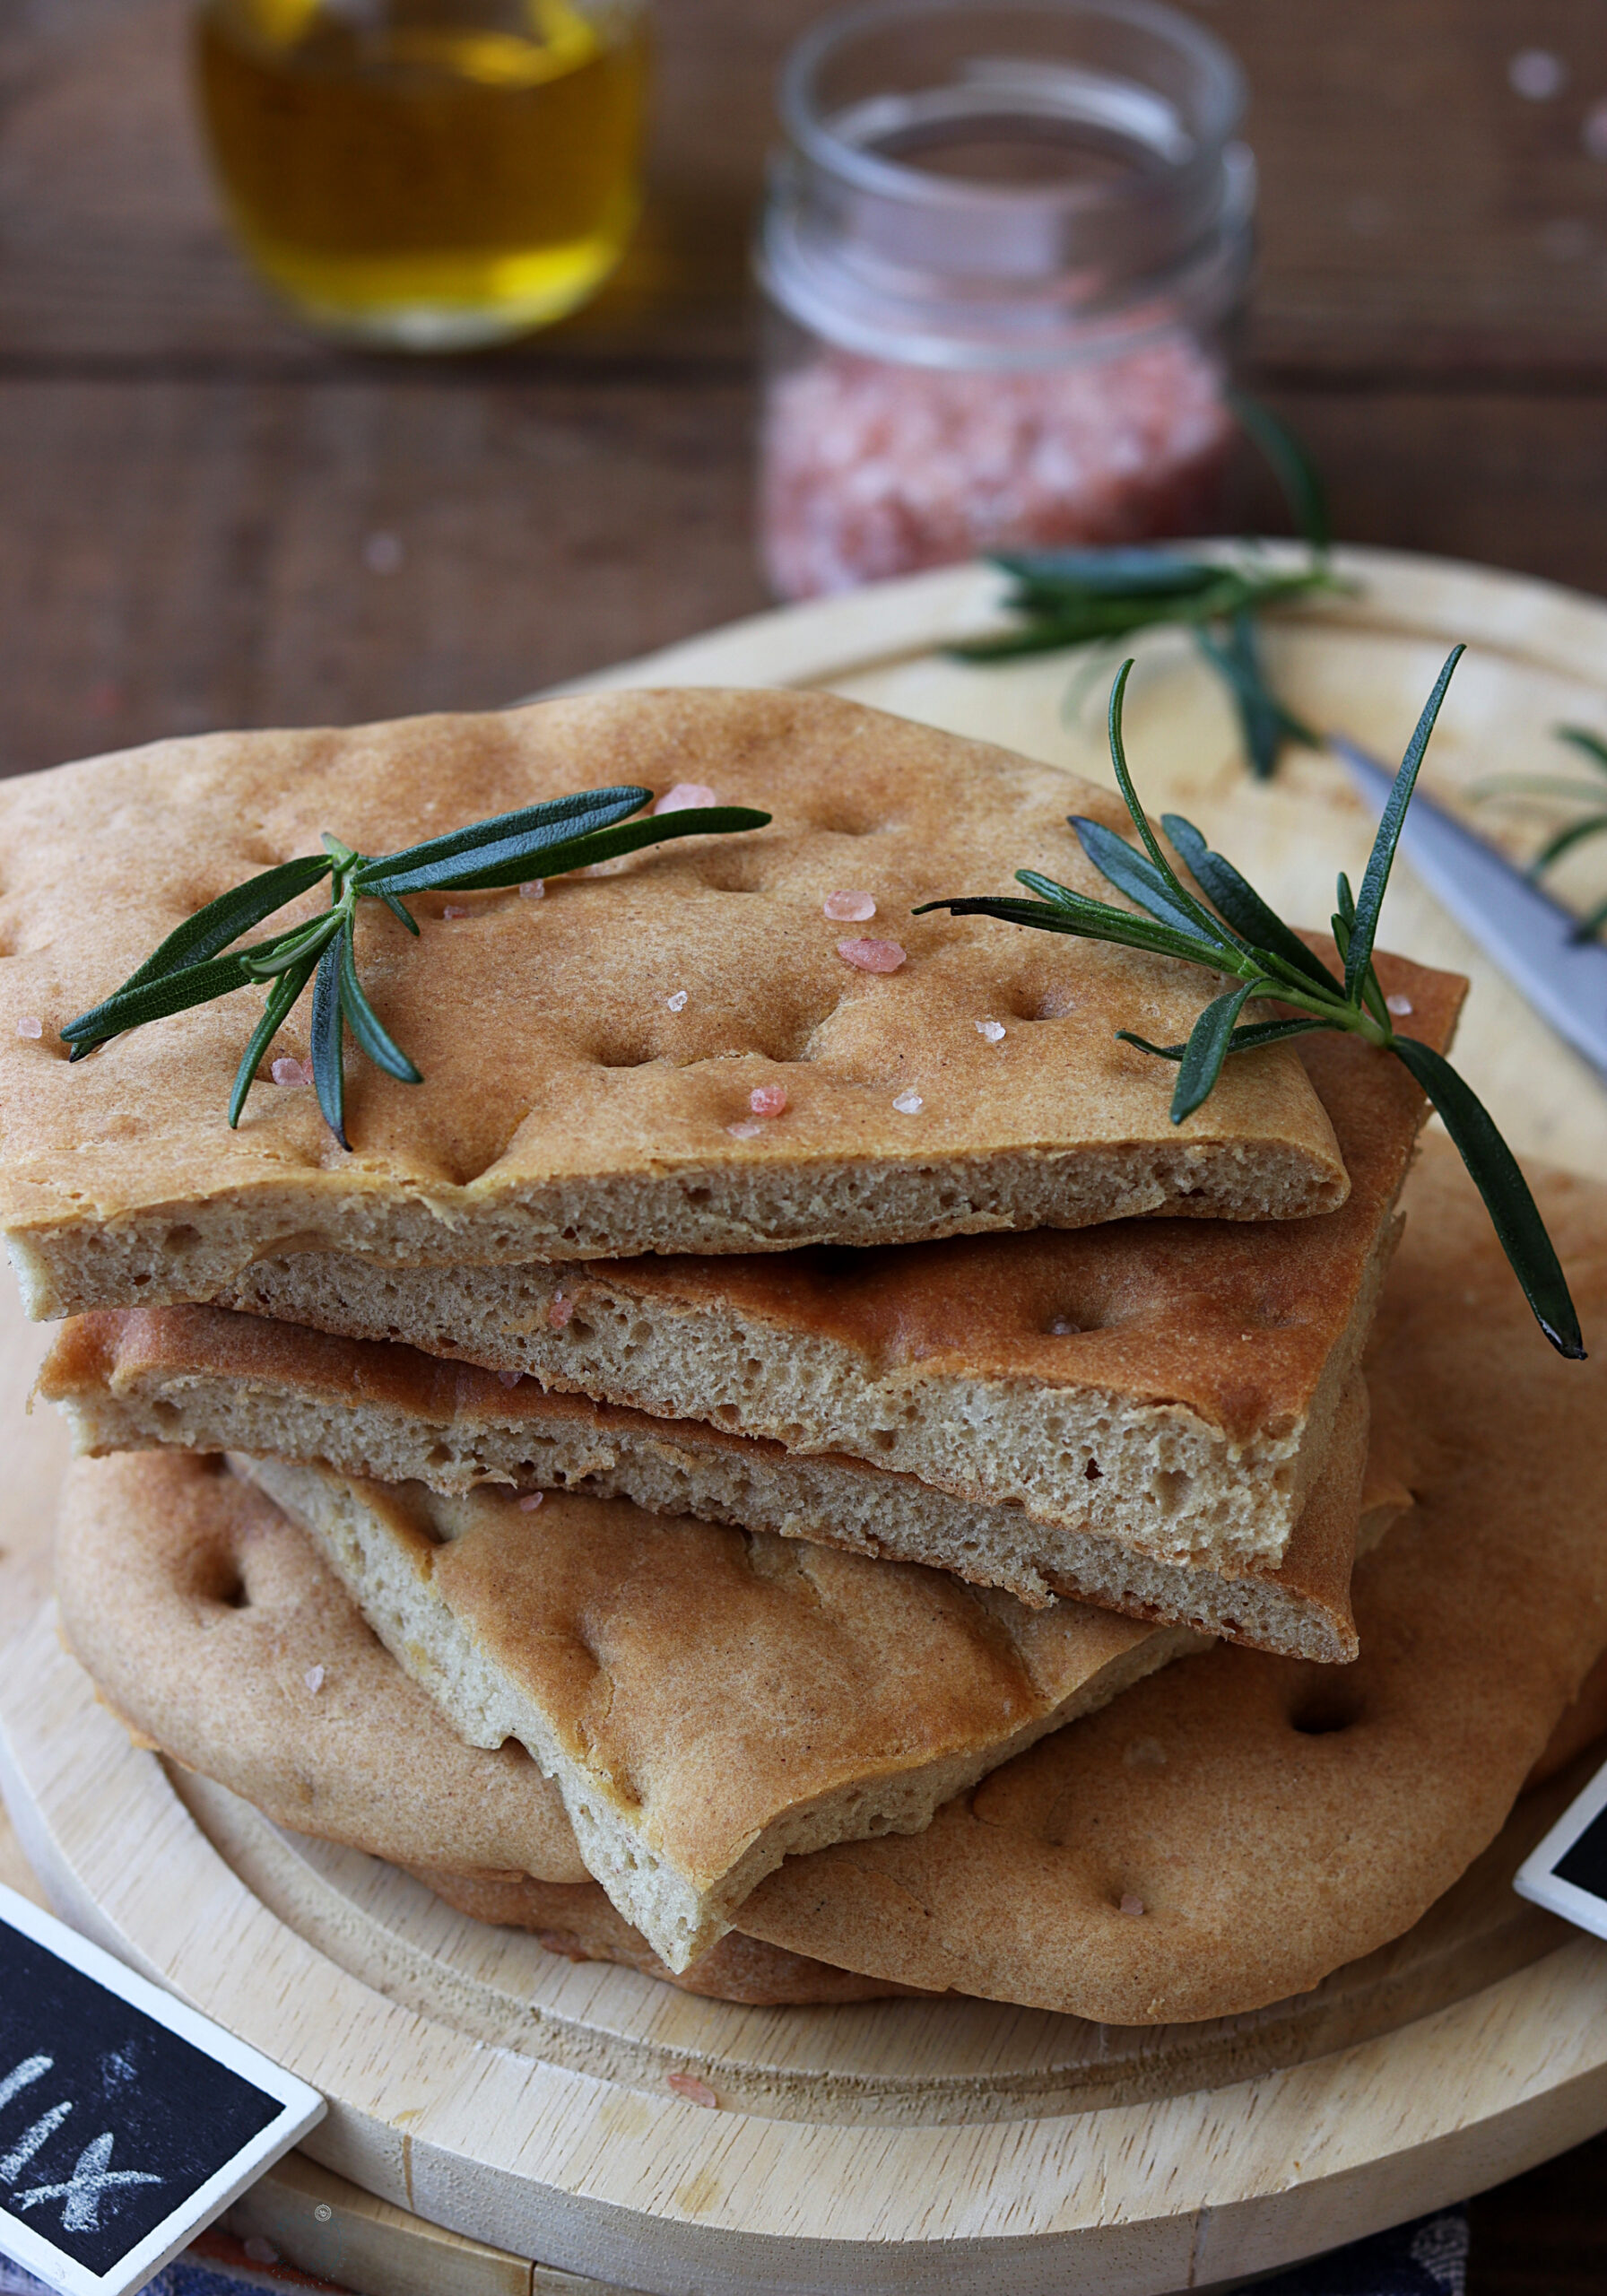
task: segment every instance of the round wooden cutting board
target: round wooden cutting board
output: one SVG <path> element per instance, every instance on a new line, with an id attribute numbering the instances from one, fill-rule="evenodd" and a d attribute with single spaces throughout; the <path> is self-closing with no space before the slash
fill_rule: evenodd
<path id="1" fill-rule="evenodd" d="M 894 2001 L 833 2010 L 745 2010 L 697 2000 L 621 1970 L 556 1960 L 526 1935 L 470 1923 L 398 1872 L 276 1829 L 229 1795 L 133 1747 L 56 1640 L 46 1597 L 46 1539 L 66 1444 L 50 1414 L 21 1415 L 44 1340 L 9 1300 L 0 1317 L 0 1421 L 9 1431 L 0 1506 L 0 1591 L 14 1636 L 0 1657 L 0 1780 L 34 1868 L 65 1914 L 324 2091 L 332 2110 L 306 2151 L 378 2196 L 513 2255 L 663 2296 L 777 2291 L 1090 2292 L 1157 2296 L 1261 2273 L 1497 2181 L 1607 2125 L 1607 1952 L 1516 1900 L 1510 1873 L 1584 1773 L 1524 1801 L 1498 1842 L 1411 1934 L 1295 2002 L 1205 2026 L 1122 2031 L 977 2002 Z M 1267 639 L 1272 674 L 1300 716 L 1397 758 L 1449 644 L 1468 640 L 1424 782 L 1454 804 L 1483 775 L 1557 769 L 1556 723 L 1607 727 L 1607 607 L 1540 585 L 1434 561 L 1353 552 L 1354 596 L 1289 615 Z M 945 660 L 941 644 L 997 621 L 995 577 L 965 568 L 758 619 L 589 683 L 821 685 L 1103 778 L 1104 665 L 1051 656 L 991 671 Z M 1162 632 L 1142 644 L 1126 718 L 1131 763 L 1151 810 L 1183 810 L 1290 915 L 1322 922 L 1339 867 L 1359 876 L 1372 828 L 1327 756 L 1291 752 L 1271 787 L 1248 781 L 1220 691 L 1182 640 Z M 1387 900 L 1382 943 L 1474 977 L 1458 1060 L 1522 1154 L 1607 1170 L 1607 1094 L 1401 869 Z M 1484 805 L 1480 825 L 1526 852 L 1547 820 L 1535 807 Z M 667 2082 L 695 2072 L 719 2097 L 716 2110 L 686 2102 Z"/>

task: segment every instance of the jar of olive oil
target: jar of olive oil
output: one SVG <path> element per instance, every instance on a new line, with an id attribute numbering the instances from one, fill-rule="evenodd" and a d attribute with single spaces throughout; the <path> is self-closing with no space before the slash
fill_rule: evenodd
<path id="1" fill-rule="evenodd" d="M 199 98 L 222 192 L 243 245 L 263 276 L 312 328 L 348 341 L 415 351 L 449 351 L 492 343 L 558 318 L 587 299 L 616 264 L 636 222 L 646 57 L 645 0 L 204 0 L 194 22 Z"/>

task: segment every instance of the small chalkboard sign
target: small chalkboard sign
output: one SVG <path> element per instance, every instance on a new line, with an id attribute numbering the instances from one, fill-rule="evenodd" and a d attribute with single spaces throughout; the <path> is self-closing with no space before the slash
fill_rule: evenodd
<path id="1" fill-rule="evenodd" d="M 122 2296 L 139 2288 L 322 2117 L 326 2106 L 316 2092 L 11 1891 L 0 1886 L 0 2250 L 67 2296 Z"/>
<path id="2" fill-rule="evenodd" d="M 1579 1794 L 1521 1866 L 1515 1879 L 1515 1887 L 1523 1895 L 1600 1936 L 1607 1937 L 1607 1766 Z"/>

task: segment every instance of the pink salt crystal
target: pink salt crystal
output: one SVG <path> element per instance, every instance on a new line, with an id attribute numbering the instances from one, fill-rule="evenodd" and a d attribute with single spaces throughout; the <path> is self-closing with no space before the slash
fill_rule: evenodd
<path id="1" fill-rule="evenodd" d="M 1403 995 L 1397 994 L 1387 996 L 1385 1000 L 1386 1008 L 1390 1013 L 1398 1017 L 1411 1016 L 1414 1009 L 1412 1000 Z"/>
<path id="2" fill-rule="evenodd" d="M 543 880 L 537 879 L 522 883 L 517 889 L 520 897 L 526 900 L 540 900 L 545 897 L 545 885 Z"/>
<path id="3" fill-rule="evenodd" d="M 841 890 L 829 893 L 821 905 L 825 918 L 832 921 L 867 921 L 877 914 L 874 898 L 867 892 L 849 890 Z"/>
<path id="4" fill-rule="evenodd" d="M 715 2091 L 699 2076 L 689 2073 L 675 2071 L 665 2075 L 666 2086 L 687 2101 L 701 2107 L 717 2109 L 718 2100 Z"/>
<path id="5" fill-rule="evenodd" d="M 281 2261 L 280 2253 L 270 2242 L 259 2236 L 252 2235 L 241 2242 L 242 2251 L 252 2262 L 265 2266 L 275 2265 Z"/>
<path id="6" fill-rule="evenodd" d="M 574 1313 L 574 1302 L 560 1294 L 554 1298 L 549 1308 L 547 1319 L 551 1327 L 561 1329 L 569 1324 Z"/>
<path id="7" fill-rule="evenodd" d="M 689 993 L 684 990 L 679 990 L 666 999 L 667 1008 L 673 1013 L 678 1013 L 684 1010 L 688 1002 Z"/>
<path id="8" fill-rule="evenodd" d="M 925 1106 L 923 1097 L 913 1090 L 908 1090 L 895 1098 L 893 1104 L 894 1109 L 902 1114 L 912 1115 L 920 1113 Z"/>
<path id="9" fill-rule="evenodd" d="M 1132 1893 L 1125 1893 L 1120 1901 L 1120 1911 L 1125 1915 L 1134 1917 L 1142 1916 L 1145 1912 L 1145 1907 L 1142 1900 Z"/>
<path id="10" fill-rule="evenodd" d="M 1214 530 L 1216 493 L 1233 435 L 1217 362 L 1180 327 L 1121 356 L 1010 372 L 952 370 L 883 361 L 832 348 L 781 379 L 772 392 L 764 425 L 761 520 L 768 571 L 775 589 L 789 599 L 844 591 L 861 583 L 971 558 L 992 548 L 1111 544 Z"/>
<path id="11" fill-rule="evenodd" d="M 496 1375 L 499 1383 L 506 1388 L 512 1389 L 520 1384 L 522 1375 L 519 1370 L 512 1369 L 499 1370 Z"/>
<path id="12" fill-rule="evenodd" d="M 994 1020 L 985 1019 L 975 1023 L 977 1031 L 989 1044 L 995 1044 L 1003 1040 L 1006 1033 L 1004 1026 Z"/>
<path id="13" fill-rule="evenodd" d="M 714 807 L 718 802 L 715 792 L 708 786 L 691 783 L 677 783 L 656 801 L 652 810 L 655 815 L 672 813 L 682 810 Z"/>
<path id="14" fill-rule="evenodd" d="M 777 1084 L 757 1087 L 750 1095 L 749 1107 L 753 1115 L 761 1118 L 776 1118 L 784 1113 L 788 1104 L 788 1095 L 785 1086 Z"/>
<path id="15" fill-rule="evenodd" d="M 471 906 L 448 904 L 443 907 L 442 916 L 444 920 L 454 920 L 470 917 L 473 912 Z"/>
<path id="16" fill-rule="evenodd" d="M 271 1079 L 275 1085 L 289 1087 L 303 1087 L 313 1082 L 309 1065 L 294 1057 L 282 1057 L 273 1061 L 270 1070 Z"/>
<path id="17" fill-rule="evenodd" d="M 744 1120 L 725 1126 L 726 1134 L 734 1138 L 743 1140 L 759 1137 L 766 1128 L 761 1123 Z"/>
<path id="18" fill-rule="evenodd" d="M 895 942 L 873 938 L 860 938 L 838 942 L 836 949 L 840 958 L 853 968 L 874 974 L 891 974 L 906 962 L 906 952 L 902 946 Z"/>
<path id="19" fill-rule="evenodd" d="M 517 1500 L 517 1507 L 522 1511 L 533 1511 L 540 1508 L 543 1502 L 544 1493 L 540 1490 L 533 1492 L 522 1493 Z"/>
<path id="20" fill-rule="evenodd" d="M 306 1671 L 304 1680 L 308 1692 L 316 1695 L 321 1689 L 326 1678 L 326 1670 L 321 1665 L 313 1666 Z"/>
<path id="21" fill-rule="evenodd" d="M 36 1039 L 42 1037 L 43 1022 L 36 1016 L 24 1016 L 17 1022 L 17 1033 L 20 1038 Z"/>

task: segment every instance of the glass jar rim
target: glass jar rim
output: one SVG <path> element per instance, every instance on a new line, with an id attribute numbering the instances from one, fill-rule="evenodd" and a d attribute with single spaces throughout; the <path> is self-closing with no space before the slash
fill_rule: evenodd
<path id="1" fill-rule="evenodd" d="M 1073 185 L 1055 195 L 1037 185 L 1029 191 L 942 176 L 865 149 L 837 133 L 821 117 L 816 93 L 819 76 L 834 54 L 862 36 L 909 20 L 966 12 L 1035 13 L 1068 22 L 1082 18 L 1130 26 L 1168 42 L 1199 69 L 1203 102 L 1192 159 L 1225 148 L 1243 115 L 1247 91 L 1242 69 L 1225 44 L 1161 0 L 861 0 L 861 4 L 832 13 L 802 36 L 785 60 L 777 85 L 779 121 L 795 147 L 815 166 L 856 187 L 932 209 L 1048 204 L 1083 206 L 1120 204 L 1125 187 Z"/>

